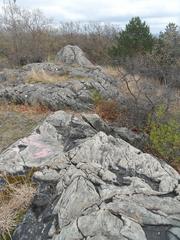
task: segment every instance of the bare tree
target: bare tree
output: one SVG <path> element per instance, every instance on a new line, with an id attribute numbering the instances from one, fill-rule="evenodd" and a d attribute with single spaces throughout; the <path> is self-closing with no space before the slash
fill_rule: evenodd
<path id="1" fill-rule="evenodd" d="M 50 56 L 55 55 L 59 50 L 61 48 L 68 44 L 77 45 L 85 51 L 92 62 L 95 62 L 99 64 L 108 64 L 110 60 L 108 50 L 112 45 L 118 30 L 118 28 L 110 24 L 104 24 L 97 22 L 82 23 L 78 22 L 72 22 L 60 23 L 59 26 L 55 25 L 52 20 L 45 17 L 41 11 L 37 10 L 32 11 L 23 9 L 18 6 L 17 3 L 12 0 L 4 0 L 3 10 L 0 16 L 0 49 L 2 49 L 3 54 L 7 56 L 8 60 L 14 65 L 24 64 L 30 62 L 44 61 Z"/>
<path id="2" fill-rule="evenodd" d="M 15 64 L 19 64 L 34 61 L 41 61 L 46 53 L 44 52 L 46 48 L 50 29 L 50 20 L 45 17 L 39 10 L 33 11 L 29 11 L 18 7 L 14 1 L 8 1 L 4 3 L 3 12 L 1 16 L 1 43 L 0 41 L 1 47 L 6 51 L 4 51 L 7 56 L 11 62 Z"/>
<path id="3" fill-rule="evenodd" d="M 167 84 L 165 80 L 163 84 L 162 84 L 155 79 L 148 77 L 138 73 L 133 68 L 127 72 L 122 71 L 122 67 L 118 65 L 119 76 L 120 76 L 118 80 L 120 89 L 125 99 L 125 104 L 120 108 L 124 108 L 127 116 L 125 125 L 126 123 L 130 127 L 137 126 L 135 127 L 142 128 L 147 125 L 147 121 L 150 115 L 153 115 L 157 107 L 163 105 L 165 108 L 166 112 L 171 111 L 172 107 L 176 105 L 177 101 L 177 95 L 178 91 L 177 91 Z"/>

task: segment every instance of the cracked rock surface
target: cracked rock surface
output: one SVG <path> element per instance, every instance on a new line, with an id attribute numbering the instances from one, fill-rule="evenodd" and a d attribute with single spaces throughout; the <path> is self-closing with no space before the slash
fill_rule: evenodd
<path id="1" fill-rule="evenodd" d="M 58 52 L 56 58 L 56 62 L 62 62 L 66 64 L 77 64 L 81 66 L 92 67 L 93 65 L 86 57 L 84 52 L 77 46 L 68 45 L 66 46 Z"/>
<path id="2" fill-rule="evenodd" d="M 102 68 L 98 66 L 94 66 L 85 56 L 81 49 L 76 46 L 65 46 L 57 55 L 57 63 L 35 63 L 29 64 L 19 69 L 5 69 L 0 76 L 0 103 L 8 102 L 9 103 L 24 104 L 35 105 L 39 104 L 47 107 L 52 110 L 57 110 L 71 108 L 69 109 L 77 110 L 92 109 L 94 104 L 92 95 L 95 91 L 105 99 L 110 99 L 115 98 L 119 102 L 123 104 L 124 100 L 118 89 L 116 80 L 106 75 Z M 51 76 L 61 77 L 66 76 L 68 78 L 64 81 L 60 81 L 55 83 L 38 83 L 39 82 L 31 83 L 27 81 L 28 76 L 32 74 L 32 72 L 38 72 L 42 73 L 42 71 Z"/>
<path id="3" fill-rule="evenodd" d="M 13 240 L 180 240 L 180 175 L 168 164 L 142 151 L 146 136 L 135 133 L 128 129 L 111 126 L 103 121 L 97 114 L 82 113 L 83 110 L 91 109 L 93 105 L 92 92 L 97 92 L 106 99 L 116 99 L 118 103 L 123 104 L 124 100 L 118 90 L 116 81 L 106 75 L 100 67 L 96 67 L 86 58 L 84 53 L 76 46 L 66 46 L 57 54 L 56 63 L 34 63 L 15 70 L 4 70 L 0 75 L 0 103 L 9 102 L 34 105 L 41 104 L 53 110 L 67 109 L 79 110 L 80 113 L 57 111 L 48 117 L 27 137 L 20 139 L 0 154 L 0 171 L 9 174 L 26 174 L 27 170 L 34 168 L 33 180 L 37 183 L 38 189 L 30 207 L 24 217 L 23 221 L 16 229 L 12 237 Z M 25 80 L 30 71 L 44 71 L 51 75 L 61 76 L 68 75 L 69 77 L 67 81 L 54 84 L 45 84 L 41 83 L 29 84 Z M 0 185 L 5 184 L 0 178 Z"/>
<path id="4" fill-rule="evenodd" d="M 0 155 L 0 170 L 15 174 L 21 173 L 32 167 L 38 167 L 33 177 L 34 181 L 38 183 L 38 190 L 30 208 L 21 223 L 14 232 L 13 240 L 99 240 L 180 240 L 180 176 L 174 169 L 164 162 L 157 159 L 151 155 L 142 152 L 125 141 L 110 128 L 95 114 L 76 114 L 58 111 L 51 115 L 28 137 L 21 139 L 12 145 Z"/>
<path id="5" fill-rule="evenodd" d="M 0 88 L 0 102 L 4 102 L 22 104 L 28 104 L 32 105 L 39 104 L 46 106 L 52 110 L 57 110 L 68 107 L 75 110 L 84 109 L 90 109 L 93 105 L 92 95 L 93 91 L 99 92 L 103 97 L 107 99 L 116 98 L 120 101 L 123 101 L 117 88 L 115 84 L 112 79 L 106 76 L 101 69 L 97 68 L 98 69 L 92 68 L 93 69 L 85 68 L 69 67 L 65 70 L 67 74 L 71 75 L 71 79 L 65 82 L 54 84 L 46 84 L 40 83 L 30 84 L 26 83 L 22 80 L 16 80 L 21 82 L 12 86 L 10 82 L 7 86 Z M 39 68 L 43 68 L 44 64 L 38 64 Z M 22 73 L 27 75 L 28 73 Z"/>

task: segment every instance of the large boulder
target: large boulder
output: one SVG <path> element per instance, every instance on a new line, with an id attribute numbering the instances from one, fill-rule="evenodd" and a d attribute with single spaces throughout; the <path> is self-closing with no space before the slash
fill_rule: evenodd
<path id="1" fill-rule="evenodd" d="M 17 240 L 90 240 L 169 240 L 180 240 L 180 176 L 172 167 L 149 154 L 144 153 L 123 140 L 105 123 L 96 114 L 75 114 L 58 111 L 48 117 L 29 137 L 19 140 L 0 155 L 0 170 L 15 174 L 23 172 L 32 167 L 38 168 L 33 177 L 38 184 L 39 188 L 30 208 L 23 221 L 17 228 L 12 239 Z"/>
<path id="2" fill-rule="evenodd" d="M 86 67 L 93 67 L 93 65 L 86 57 L 84 52 L 77 46 L 67 45 L 58 52 L 56 58 L 56 62 L 60 63 L 69 64 L 75 64 Z"/>

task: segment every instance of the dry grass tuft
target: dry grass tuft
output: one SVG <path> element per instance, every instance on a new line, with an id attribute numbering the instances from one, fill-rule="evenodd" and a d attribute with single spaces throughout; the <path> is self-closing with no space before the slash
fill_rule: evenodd
<path id="1" fill-rule="evenodd" d="M 0 189 L 0 239 L 4 239 L 11 238 L 11 234 L 17 225 L 22 219 L 23 216 L 25 212 L 29 206 L 36 191 L 36 187 L 30 182 L 28 178 L 27 181 L 23 178 L 13 177 L 14 181 L 14 184 L 12 180 L 12 178 L 9 182 L 8 177 L 4 177 L 4 179 L 6 183 L 6 185 Z"/>
<path id="2" fill-rule="evenodd" d="M 121 77 L 124 73 L 125 75 L 125 71 L 122 67 L 110 66 L 112 65 L 108 65 L 104 67 L 103 68 L 105 73 L 108 75 L 112 76 L 113 78 L 117 78 Z"/>
<path id="3" fill-rule="evenodd" d="M 10 237 L 11 235 L 12 230 L 15 228 L 16 224 L 16 222 L 14 218 L 14 212 L 10 210 L 10 206 L 6 205 L 8 204 L 4 204 L 0 206 L 0 231 L 1 235 L 0 236 L 2 239 L 6 239 L 6 236 Z"/>
<path id="4" fill-rule="evenodd" d="M 39 70 L 39 71 L 32 70 L 28 75 L 26 79 L 26 82 L 29 83 L 35 84 L 36 83 L 43 83 L 45 84 L 52 83 L 52 84 L 66 81 L 70 79 L 68 75 L 67 74 L 61 75 L 55 75 L 49 74 L 43 70 Z"/>

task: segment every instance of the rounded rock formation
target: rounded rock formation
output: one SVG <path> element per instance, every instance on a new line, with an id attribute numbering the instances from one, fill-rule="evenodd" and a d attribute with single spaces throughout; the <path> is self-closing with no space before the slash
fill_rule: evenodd
<path id="1" fill-rule="evenodd" d="M 56 62 L 58 63 L 62 63 L 70 65 L 71 64 L 76 64 L 85 67 L 93 67 L 93 65 L 86 57 L 84 52 L 77 46 L 67 45 L 58 52 L 56 56 Z"/>

